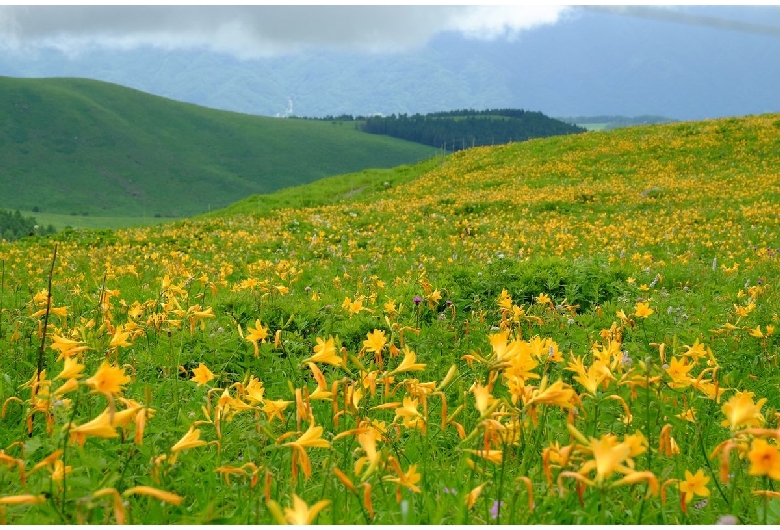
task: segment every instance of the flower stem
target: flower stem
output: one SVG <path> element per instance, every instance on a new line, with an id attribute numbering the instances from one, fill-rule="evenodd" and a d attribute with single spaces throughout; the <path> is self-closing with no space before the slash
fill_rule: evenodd
<path id="1" fill-rule="evenodd" d="M 605 489 L 602 485 L 599 489 L 600 496 L 599 511 L 599 526 L 603 526 L 607 524 L 606 519 L 606 493 Z"/>
<path id="2" fill-rule="evenodd" d="M 3 328 L 2 330 L 3 322 L 2 316 L 3 308 L 4 286 L 5 264 L 5 260 L 2 260 L 2 265 L 0 275 L 0 341 L 3 337 Z"/>
<path id="3" fill-rule="evenodd" d="M 764 494 L 763 503 L 763 525 L 767 526 L 768 522 L 768 496 Z M 764 489 L 768 491 L 768 479 L 765 475 L 764 480 Z"/>
<path id="4" fill-rule="evenodd" d="M 729 501 L 724 493 L 718 480 L 717 476 L 713 470 L 705 448 L 704 443 L 703 436 L 701 430 L 701 425 L 697 424 L 698 430 L 699 446 L 701 450 L 706 465 L 714 481 L 715 486 L 723 499 L 728 503 Z M 732 505 L 730 502 L 730 506 Z"/>
<path id="5" fill-rule="evenodd" d="M 40 375 L 43 369 L 44 364 L 43 360 L 45 349 L 45 343 L 51 306 L 51 301 L 52 297 L 51 295 L 53 271 L 57 254 L 57 246 L 55 243 L 54 247 L 51 265 L 48 278 L 47 306 L 44 318 L 44 323 L 42 333 L 40 350 L 37 361 L 37 377 L 40 382 Z"/>

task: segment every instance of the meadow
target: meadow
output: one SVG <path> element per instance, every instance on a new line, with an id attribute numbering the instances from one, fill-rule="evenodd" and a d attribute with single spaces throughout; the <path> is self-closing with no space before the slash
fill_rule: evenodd
<path id="1" fill-rule="evenodd" d="M 21 215 L 27 218 L 33 218 L 41 226 L 45 226 L 52 225 L 55 229 L 59 231 L 71 229 L 115 229 L 141 226 L 154 225 L 172 221 L 176 219 L 147 216 L 146 217 L 128 216 L 117 217 L 99 216 L 89 216 L 65 214 L 46 213 L 29 211 L 20 211 Z"/>
<path id="2" fill-rule="evenodd" d="M 639 127 L 466 150 L 442 159 L 375 175 L 347 194 L 343 178 L 320 182 L 305 205 L 305 186 L 274 202 L 274 194 L 204 218 L 110 231 L 76 231 L 0 245 L 0 522 L 14 524 L 118 523 L 531 524 L 755 524 L 780 522 L 780 456 L 778 343 L 780 223 L 780 114 Z"/>

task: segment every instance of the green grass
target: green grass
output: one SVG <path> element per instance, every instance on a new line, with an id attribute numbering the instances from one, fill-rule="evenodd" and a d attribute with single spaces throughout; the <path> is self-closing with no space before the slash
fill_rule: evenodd
<path id="1" fill-rule="evenodd" d="M 265 193 L 335 175 L 371 168 L 387 168 L 427 159 L 436 152 L 432 148 L 387 137 L 362 133 L 351 127 L 313 120 L 267 118 L 209 109 L 153 96 L 113 84 L 77 79 L 15 79 L 0 76 L 0 157 L 4 162 L 0 174 L 0 207 L 53 213 L 116 217 L 181 217 L 220 208 L 252 194 Z"/>
<path id="2" fill-rule="evenodd" d="M 559 119 L 567 123 L 574 123 L 591 131 L 610 130 L 618 128 L 656 124 L 671 123 L 675 121 L 661 116 L 657 116 L 645 115 L 632 117 L 622 116 L 608 116 L 600 115 L 598 116 L 560 117 L 556 119 Z"/>
<path id="3" fill-rule="evenodd" d="M 602 131 L 611 124 L 608 123 L 577 123 L 578 126 L 585 128 L 590 131 Z"/>
<path id="4" fill-rule="evenodd" d="M 774 206 L 780 199 L 780 114 L 624 129 L 470 150 L 415 166 L 351 174 L 245 201 L 211 216 L 123 230 L 76 230 L 0 246 L 0 523 L 19 524 L 269 524 L 293 519 L 287 509 L 302 501 L 324 509 L 309 519 L 323 524 L 713 524 L 728 516 L 743 524 L 780 523 L 778 461 L 780 457 L 780 228 Z"/>
<path id="5" fill-rule="evenodd" d="M 411 181 L 425 173 L 445 163 L 445 157 L 438 156 L 411 166 L 401 166 L 390 169 L 370 169 L 359 172 L 325 178 L 312 183 L 283 189 L 269 195 L 253 195 L 222 209 L 203 214 L 197 218 L 218 218 L 241 214 L 268 215 L 271 211 L 286 208 L 304 208 L 351 202 L 371 199 L 392 188 Z"/>
<path id="6" fill-rule="evenodd" d="M 35 218 L 39 225 L 44 226 L 52 225 L 59 231 L 63 230 L 69 227 L 75 229 L 111 229 L 128 228 L 138 226 L 145 226 L 172 222 L 172 219 L 148 216 L 144 217 L 131 216 L 125 217 L 112 217 L 104 216 L 96 217 L 80 215 L 61 214 L 26 211 L 19 211 L 25 217 L 31 217 Z"/>

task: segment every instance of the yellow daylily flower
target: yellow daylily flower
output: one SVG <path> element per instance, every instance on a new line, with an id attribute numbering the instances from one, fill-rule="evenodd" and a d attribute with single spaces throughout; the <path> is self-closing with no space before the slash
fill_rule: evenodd
<path id="1" fill-rule="evenodd" d="M 776 445 L 770 445 L 765 439 L 757 438 L 752 441 L 750 452 L 748 452 L 748 458 L 750 462 L 749 475 L 764 475 L 768 476 L 774 480 L 780 480 L 780 451 Z"/>
<path id="2" fill-rule="evenodd" d="M 655 311 L 649 307 L 650 302 L 637 302 L 634 315 L 639 318 L 646 318 L 653 314 Z"/>
<path id="3" fill-rule="evenodd" d="M 259 357 L 259 352 L 258 343 L 260 342 L 264 343 L 269 336 L 269 332 L 268 328 L 262 325 L 260 320 L 256 318 L 255 328 L 246 328 L 249 333 L 245 336 L 245 340 L 250 342 L 253 344 L 255 357 Z"/>
<path id="4" fill-rule="evenodd" d="M 82 373 L 85 367 L 84 365 L 79 363 L 75 357 L 68 357 L 64 359 L 63 369 L 61 373 L 54 378 L 57 379 L 70 379 L 72 378 L 77 379 L 82 377 Z"/>
<path id="5" fill-rule="evenodd" d="M 216 377 L 204 363 L 199 363 L 198 367 L 192 370 L 194 375 L 190 380 L 197 383 L 200 386 L 204 385 Z"/>
<path id="6" fill-rule="evenodd" d="M 136 486 L 130 488 L 122 493 L 122 496 L 128 496 L 136 494 L 139 495 L 151 496 L 159 500 L 171 504 L 180 505 L 184 498 L 174 493 L 164 491 L 153 487 L 145 486 Z"/>
<path id="7" fill-rule="evenodd" d="M 700 468 L 695 475 L 686 470 L 685 473 L 685 480 L 678 482 L 678 490 L 684 495 L 684 501 L 687 505 L 693 498 L 695 494 L 704 497 L 708 497 L 710 492 L 706 485 L 709 482 L 710 478 L 704 476 L 704 472 Z"/>
<path id="8" fill-rule="evenodd" d="M 120 436 L 116 431 L 116 425 L 113 424 L 111 415 L 109 409 L 105 409 L 99 416 L 88 422 L 79 426 L 74 426 L 70 424 L 66 427 L 71 438 L 83 443 L 86 436 L 91 436 L 103 438 L 116 438 Z"/>
<path id="9" fill-rule="evenodd" d="M 420 363 L 416 363 L 416 353 L 407 346 L 405 346 L 402 350 L 404 357 L 400 365 L 389 373 L 394 374 L 412 371 L 420 371 L 425 370 L 426 364 Z"/>
<path id="10" fill-rule="evenodd" d="M 737 430 L 743 427 L 759 427 L 764 423 L 764 418 L 760 411 L 767 398 L 762 398 L 754 403 L 753 398 L 754 394 L 751 392 L 744 391 L 737 393 L 722 406 L 722 410 L 727 418 L 720 423 L 725 427 L 730 427 L 732 431 Z"/>
<path id="11" fill-rule="evenodd" d="M 417 486 L 422 476 L 416 471 L 417 467 L 417 464 L 411 464 L 405 473 L 393 458 L 392 462 L 396 472 L 396 476 L 384 477 L 385 481 L 396 483 L 399 487 L 405 487 L 411 491 L 417 493 L 421 492 L 421 489 Z"/>
<path id="12" fill-rule="evenodd" d="M 124 368 L 115 367 L 110 365 L 107 361 L 103 362 L 95 374 L 84 382 L 88 386 L 92 389 L 93 393 L 100 393 L 109 395 L 116 395 L 120 393 L 124 390 L 124 386 L 131 381 L 131 378 L 124 373 Z"/>
<path id="13" fill-rule="evenodd" d="M 52 341 L 51 348 L 59 352 L 59 357 L 55 360 L 59 361 L 64 358 L 65 359 L 90 348 L 81 342 L 54 334 L 52 337 Z"/>
<path id="14" fill-rule="evenodd" d="M 367 334 L 367 339 L 363 343 L 366 350 L 371 353 L 380 353 L 383 349 L 387 342 L 387 339 L 384 331 L 376 329 L 374 331 Z"/>
<path id="15" fill-rule="evenodd" d="M 417 410 L 418 400 L 410 397 L 404 397 L 402 406 L 397 408 L 395 411 L 395 420 L 402 418 L 404 427 L 411 428 L 416 427 L 423 422 L 421 413 Z"/>
<path id="16" fill-rule="evenodd" d="M 292 401 L 288 401 L 280 399 L 273 401 L 269 400 L 265 401 L 262 411 L 266 413 L 268 422 L 271 422 L 275 416 L 276 417 L 283 422 L 284 420 L 282 413 L 289 405 L 293 403 Z"/>
<path id="17" fill-rule="evenodd" d="M 318 337 L 316 338 L 317 344 L 314 348 L 314 355 L 303 361 L 305 363 L 313 362 L 314 363 L 324 363 L 339 367 L 343 365 L 343 358 L 336 353 L 335 342 L 333 337 L 329 337 L 326 341 Z"/>
<path id="18" fill-rule="evenodd" d="M 330 448 L 330 443 L 322 438 L 323 428 L 312 423 L 307 430 L 297 440 L 283 444 L 284 447 L 291 447 L 299 458 L 306 479 L 311 476 L 311 464 L 306 449 L 314 447 L 325 448 Z M 297 473 L 295 454 L 294 453 L 293 464 L 293 476 Z"/>
<path id="19" fill-rule="evenodd" d="M 200 429 L 196 429 L 191 425 L 188 431 L 171 449 L 171 453 L 175 453 L 182 450 L 208 445 L 206 441 L 200 440 Z"/>
<path id="20" fill-rule="evenodd" d="M 251 404 L 265 403 L 264 395 L 265 389 L 262 382 L 253 376 L 251 376 L 249 382 L 245 388 L 244 391 L 245 398 L 249 400 Z"/>
<path id="21" fill-rule="evenodd" d="M 465 500 L 467 507 L 469 510 L 473 507 L 481 493 L 482 489 L 485 487 L 486 483 L 483 483 L 472 489 L 467 495 Z"/>
<path id="22" fill-rule="evenodd" d="M 0 506 L 9 505 L 36 504 L 40 504 L 46 502 L 46 499 L 44 495 L 22 494 L 18 495 L 13 495 L 0 497 Z"/>
<path id="23" fill-rule="evenodd" d="M 320 500 L 310 507 L 299 497 L 293 493 L 293 507 L 284 509 L 285 518 L 290 524 L 299 525 L 310 525 L 321 511 L 330 504 L 331 500 Z"/>

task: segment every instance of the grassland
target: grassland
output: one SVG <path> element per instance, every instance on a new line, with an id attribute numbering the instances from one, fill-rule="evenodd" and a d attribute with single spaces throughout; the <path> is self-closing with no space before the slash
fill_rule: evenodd
<path id="1" fill-rule="evenodd" d="M 583 124 L 578 123 L 578 125 L 585 128 L 590 131 L 602 131 L 606 129 L 609 125 L 609 123 L 581 123 Z"/>
<path id="2" fill-rule="evenodd" d="M 621 116 L 612 116 L 566 117 L 556 118 L 568 123 L 575 124 L 590 131 L 603 131 L 626 127 L 641 126 L 671 123 L 677 121 L 660 116 L 641 115 L 633 117 Z"/>
<path id="3" fill-rule="evenodd" d="M 356 202 L 375 197 L 391 188 L 411 181 L 444 163 L 445 157 L 439 156 L 411 166 L 400 166 L 389 169 L 370 169 L 355 173 L 330 177 L 308 184 L 287 188 L 271 194 L 250 196 L 227 207 L 196 216 L 205 219 L 221 218 L 241 214 L 251 214 L 266 215 L 275 210 L 301 208 Z"/>
<path id="4" fill-rule="evenodd" d="M 80 215 L 47 213 L 43 212 L 19 211 L 23 216 L 33 218 L 42 226 L 46 226 L 51 225 L 59 231 L 70 228 L 75 229 L 112 229 L 127 228 L 137 226 L 144 226 L 164 223 L 173 221 L 173 219 L 167 219 L 159 217 L 145 216 L 147 217 L 130 216 L 124 217 L 110 217 L 106 216 L 94 217 Z"/>
<path id="5" fill-rule="evenodd" d="M 780 523 L 779 381 L 777 327 L 780 317 L 780 225 L 775 206 L 780 200 L 780 114 L 633 128 L 469 150 L 395 173 L 349 176 L 239 204 L 217 216 L 115 231 L 77 231 L 0 245 L 0 399 L 0 518 L 6 523 L 230 523 L 315 522 L 335 524 L 709 524 L 729 520 L 747 524 Z"/>
<path id="6" fill-rule="evenodd" d="M 371 168 L 389 168 L 430 158 L 436 150 L 405 141 L 361 133 L 351 126 L 308 120 L 266 118 L 214 110 L 149 95 L 116 85 L 80 79 L 0 79 L 0 159 L 0 208 L 27 210 L 37 208 L 44 213 L 87 215 L 94 217 L 179 217 L 221 208 L 251 194 L 266 193 L 326 177 Z"/>

